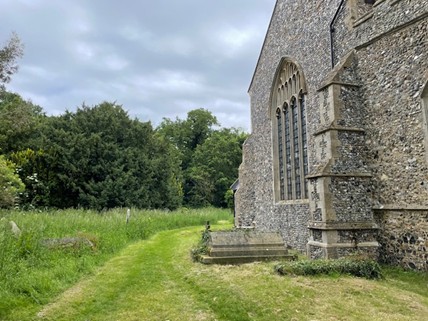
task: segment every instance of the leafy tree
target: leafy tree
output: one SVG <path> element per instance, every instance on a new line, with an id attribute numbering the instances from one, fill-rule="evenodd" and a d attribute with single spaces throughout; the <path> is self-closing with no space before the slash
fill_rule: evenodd
<path id="1" fill-rule="evenodd" d="M 177 118 L 174 122 L 167 118 L 166 117 L 157 129 L 158 133 L 164 137 L 169 141 L 180 151 L 179 155 L 181 163 L 181 167 L 184 171 L 188 168 L 192 158 L 194 150 L 206 140 L 211 135 L 214 126 L 218 126 L 219 124 L 215 116 L 208 110 L 202 108 L 189 111 L 186 119 L 182 120 Z"/>
<path id="2" fill-rule="evenodd" d="M 18 194 L 24 190 L 24 185 L 17 174 L 15 172 L 15 168 L 12 163 L 7 161 L 4 157 L 0 155 L 0 208 L 6 208 L 11 207 L 15 204 Z"/>
<path id="3" fill-rule="evenodd" d="M 230 186 L 236 179 L 238 175 L 238 168 L 241 162 L 242 156 L 242 145 L 248 135 L 236 129 L 223 129 L 213 132 L 211 136 L 206 139 L 205 142 L 197 147 L 193 156 L 192 162 L 188 172 L 188 203 L 194 206 L 203 206 L 210 204 L 219 207 L 228 207 L 226 194 Z"/>
<path id="4" fill-rule="evenodd" d="M 119 104 L 105 102 L 93 107 L 83 106 L 74 113 L 68 112 L 58 117 L 51 117 L 44 128 L 44 139 L 45 153 L 42 160 L 47 167 L 43 177 L 39 175 L 38 179 L 43 181 L 49 193 L 44 197 L 49 206 L 61 207 L 80 207 L 100 209 L 127 206 L 133 206 L 141 208 L 175 208 L 181 204 L 179 187 L 173 184 L 178 165 L 173 164 L 168 157 L 172 147 L 160 137 L 156 136 L 151 124 L 130 119 Z"/>
<path id="5" fill-rule="evenodd" d="M 10 81 L 13 74 L 18 70 L 18 66 L 16 63 L 17 59 L 23 56 L 23 45 L 20 40 L 16 33 L 12 33 L 10 38 L 4 47 L 0 49 L 0 91 L 4 90 L 4 85 Z"/>
<path id="6" fill-rule="evenodd" d="M 220 124 L 210 111 L 203 109 L 197 109 L 189 112 L 185 120 L 177 119 L 173 121 L 165 118 L 157 129 L 158 133 L 166 138 L 177 150 L 177 157 L 181 163 L 183 182 L 184 204 L 194 207 L 201 207 L 211 205 L 225 207 L 229 204 L 225 194 L 238 175 L 238 168 L 241 161 L 242 153 L 241 147 L 247 135 L 241 131 L 234 129 L 213 129 Z"/>
<path id="7" fill-rule="evenodd" d="M 5 91 L 1 91 L 0 94 L 0 149 L 3 153 L 7 154 L 28 148 L 34 145 L 34 141 L 39 133 L 38 128 L 44 120 L 45 116 L 40 106 L 35 105 L 29 101 L 24 101 L 18 94 Z"/>
<path id="8" fill-rule="evenodd" d="M 39 177 L 47 177 L 46 172 L 47 166 L 43 163 L 44 151 L 40 150 L 35 151 L 29 148 L 15 152 L 14 152 L 9 155 L 9 159 L 15 164 L 20 177 L 25 186 L 25 191 L 20 194 L 20 204 L 22 208 L 31 209 L 40 206 L 45 206 L 48 202 L 44 200 L 44 195 L 47 195 L 47 188 L 45 184 Z"/>
<path id="9" fill-rule="evenodd" d="M 185 205 L 198 206 L 209 205 L 208 195 L 203 196 L 200 201 L 196 201 L 200 196 L 201 191 L 197 192 L 196 190 L 191 191 L 190 189 L 194 184 L 190 180 L 194 182 L 198 181 L 198 186 L 201 186 L 208 182 L 205 178 L 205 173 L 200 173 L 193 170 L 191 179 L 190 175 L 191 172 L 189 168 L 195 151 L 214 131 L 214 126 L 218 126 L 219 124 L 215 116 L 208 110 L 202 108 L 189 111 L 185 120 L 177 118 L 174 122 L 166 117 L 157 129 L 158 134 L 163 137 L 173 145 L 176 152 L 173 154 L 174 162 L 180 164 L 181 168 L 180 174 L 177 175 L 177 179 L 181 180 L 183 188 L 183 197 Z M 209 194 L 211 187 L 205 186 L 205 192 Z"/>
<path id="10" fill-rule="evenodd" d="M 186 143 L 187 147 L 191 150 L 194 150 L 206 140 L 210 135 L 213 131 L 213 126 L 218 125 L 219 124 L 216 118 L 210 111 L 203 109 L 196 109 L 188 112 L 186 121 L 184 129 L 187 138 Z"/>
<path id="11" fill-rule="evenodd" d="M 232 210 L 232 213 L 234 210 L 234 204 L 235 206 L 234 197 L 234 192 L 230 189 L 228 189 L 225 194 L 224 198 L 225 198 L 226 207 Z"/>
<path id="12" fill-rule="evenodd" d="M 186 190 L 188 191 L 185 196 L 186 205 L 187 204 L 193 207 L 204 207 L 212 205 L 214 201 L 215 183 L 212 178 L 212 173 L 209 172 L 210 168 L 207 166 L 201 165 L 203 166 L 196 166 L 192 167 L 187 170 Z"/>

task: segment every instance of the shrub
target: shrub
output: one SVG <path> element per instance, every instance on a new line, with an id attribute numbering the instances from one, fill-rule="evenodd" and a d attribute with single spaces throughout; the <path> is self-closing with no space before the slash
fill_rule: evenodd
<path id="1" fill-rule="evenodd" d="M 23 191 L 25 187 L 18 175 L 16 174 L 14 165 L 6 160 L 3 155 L 0 155 L 0 208 L 8 208 L 13 207 L 17 198 L 18 194 Z"/>
<path id="2" fill-rule="evenodd" d="M 369 279 L 377 279 L 382 278 L 382 274 L 380 266 L 376 261 L 365 258 L 347 257 L 349 258 L 342 258 L 335 260 L 305 260 L 283 263 L 276 265 L 274 270 L 281 275 L 310 275 L 331 274 L 335 273 L 352 275 L 358 277 L 363 277 Z"/>
<path id="3" fill-rule="evenodd" d="M 203 255 L 206 255 L 208 252 L 208 243 L 210 239 L 209 229 L 204 229 L 206 230 L 202 231 L 202 236 L 199 242 L 196 247 L 191 249 L 191 256 L 194 262 L 200 262 Z"/>

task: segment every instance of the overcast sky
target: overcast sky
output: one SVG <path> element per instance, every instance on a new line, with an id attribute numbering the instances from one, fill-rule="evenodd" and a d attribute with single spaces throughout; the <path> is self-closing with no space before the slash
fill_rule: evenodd
<path id="1" fill-rule="evenodd" d="M 3 45 L 14 30 L 25 45 L 24 56 L 19 62 L 20 69 L 7 88 L 40 105 L 49 115 L 58 115 L 67 110 L 74 110 L 84 102 L 89 106 L 105 101 L 117 101 L 132 116 L 144 121 L 150 120 L 156 127 L 163 118 L 185 118 L 188 111 L 202 107 L 214 112 L 223 127 L 238 127 L 250 131 L 250 111 L 247 91 L 276 0 L 51 0 L 0 0 L 0 41 Z"/>

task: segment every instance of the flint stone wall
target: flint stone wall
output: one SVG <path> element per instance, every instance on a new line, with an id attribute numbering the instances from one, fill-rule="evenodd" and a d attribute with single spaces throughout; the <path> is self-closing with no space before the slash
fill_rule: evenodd
<path id="1" fill-rule="evenodd" d="M 361 213 L 363 220 L 372 208 L 392 207 L 408 209 L 406 211 L 382 212 L 381 217 L 402 216 L 402 221 L 420 227 L 427 216 L 412 214 L 411 209 L 428 209 L 428 166 L 425 146 L 424 123 L 420 97 L 428 76 L 428 24 L 428 0 L 377 0 L 374 5 L 363 4 L 364 0 L 346 0 L 334 23 L 333 44 L 335 64 L 351 50 L 356 49 L 356 64 L 351 66 L 358 79 L 358 90 L 350 87 L 342 90 L 341 95 L 353 111 L 343 109 L 343 125 L 365 129 L 363 133 L 343 133 L 339 139 L 343 143 L 337 153 L 349 157 L 355 154 L 365 154 L 363 161 L 355 168 L 370 171 L 374 178 L 360 181 L 361 192 L 369 193 L 370 197 Z M 306 100 L 309 165 L 309 173 L 321 164 L 315 157 L 317 146 L 314 135 L 321 125 L 318 89 L 331 68 L 330 25 L 341 0 L 278 0 L 250 87 L 252 132 L 244 147 L 242 163 L 240 169 L 240 188 L 237 192 L 236 226 L 252 226 L 264 230 L 280 230 L 288 244 L 303 251 L 308 240 L 309 200 L 275 202 L 274 197 L 272 142 L 271 93 L 278 65 L 283 57 L 287 57 L 298 63 L 305 76 L 307 88 Z M 380 229 L 379 236 L 381 259 L 390 263 L 420 267 L 423 250 L 413 249 L 404 255 L 396 240 L 400 233 L 400 224 L 393 225 L 389 219 L 379 219 Z M 335 171 L 340 173 L 348 161 L 337 161 Z M 347 199 L 346 186 L 339 184 L 337 190 Z M 313 257 L 321 256 L 320 249 L 314 249 Z M 347 220 L 344 208 L 343 221 Z M 414 242 L 411 236 L 408 243 Z"/>
<path id="2" fill-rule="evenodd" d="M 393 209 L 387 210 L 383 209 L 379 209 L 375 211 L 377 221 L 380 228 L 378 237 L 378 241 L 381 245 L 380 252 L 380 260 L 385 263 L 395 265 L 399 265 L 405 268 L 414 269 L 422 271 L 428 271 L 428 211 L 407 210 L 403 209 Z"/>
<path id="3" fill-rule="evenodd" d="M 271 22 L 249 91 L 251 102 L 252 133 L 243 149 L 243 161 L 240 168 L 240 188 L 236 194 L 237 207 L 235 225 L 240 226 L 251 226 L 254 220 L 256 227 L 263 230 L 280 230 L 287 243 L 294 248 L 304 251 L 310 234 L 307 226 L 309 219 L 309 204 L 308 200 L 284 202 L 275 202 L 274 195 L 272 145 L 271 102 L 271 92 L 277 69 L 280 62 L 283 57 L 291 58 L 298 63 L 303 71 L 308 91 L 306 101 L 308 141 L 309 172 L 315 161 L 315 155 L 310 151 L 314 149 L 313 134 L 319 125 L 319 107 L 317 90 L 325 74 L 330 70 L 330 58 L 329 25 L 340 0 L 331 1 L 331 5 L 324 6 L 322 1 L 306 0 L 302 1 L 286 0 L 279 0 L 276 4 Z"/>
<path id="4" fill-rule="evenodd" d="M 367 162 L 371 169 L 373 177 L 372 181 L 373 201 L 375 206 L 393 204 L 407 205 L 416 204 L 428 207 L 428 164 L 425 157 L 424 130 L 422 108 L 420 96 L 427 80 L 428 62 L 427 54 L 428 50 L 428 18 L 386 37 L 382 38 L 371 45 L 358 51 L 359 67 L 359 74 L 364 81 L 363 87 L 366 116 L 364 120 L 366 132 L 366 142 L 368 153 Z M 428 1 L 424 1 L 426 6 L 428 12 Z"/>

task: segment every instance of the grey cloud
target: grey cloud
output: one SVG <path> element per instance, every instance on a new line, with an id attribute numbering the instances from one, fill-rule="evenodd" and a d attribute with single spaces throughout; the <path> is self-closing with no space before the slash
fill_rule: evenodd
<path id="1" fill-rule="evenodd" d="M 189 110 L 202 107 L 211 110 L 223 125 L 249 129 L 249 102 L 246 91 L 250 82 L 275 0 L 243 1 L 218 0 L 214 1 L 186 0 L 180 1 L 167 0 L 149 1 L 80 0 L 68 1 L 31 0 L 4 0 L 0 22 L 0 40 L 6 40 L 12 31 L 16 31 L 25 44 L 25 56 L 20 62 L 20 70 L 8 87 L 39 104 L 50 114 L 57 114 L 85 103 L 91 105 L 105 101 L 117 101 L 133 116 L 145 121 L 150 120 L 156 125 L 164 118 L 184 117 Z"/>

